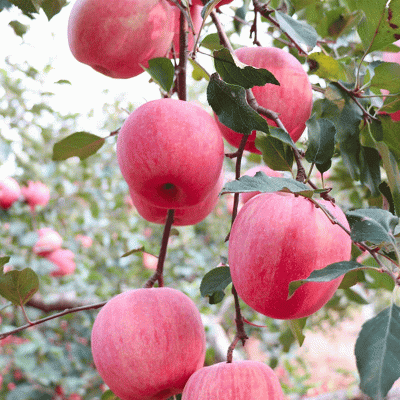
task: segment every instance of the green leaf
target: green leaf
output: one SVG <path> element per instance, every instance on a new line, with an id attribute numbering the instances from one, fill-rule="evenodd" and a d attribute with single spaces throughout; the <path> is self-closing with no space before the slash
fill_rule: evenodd
<path id="1" fill-rule="evenodd" d="M 361 146 L 360 159 L 360 177 L 361 183 L 365 185 L 370 189 L 372 197 L 376 197 L 380 196 L 379 186 L 381 182 L 380 165 L 380 156 L 378 151 L 374 148 Z"/>
<path id="2" fill-rule="evenodd" d="M 144 252 L 146 247 L 142 246 L 139 248 L 133 249 L 125 253 L 121 256 L 121 258 L 126 257 L 132 254 L 140 252 Z"/>
<path id="3" fill-rule="evenodd" d="M 345 289 L 349 288 L 353 286 L 359 282 L 363 282 L 365 281 L 365 277 L 364 270 L 358 269 L 354 269 L 356 270 L 351 270 L 345 274 L 341 283 L 338 288 L 341 289 Z"/>
<path id="4" fill-rule="evenodd" d="M 377 208 L 371 208 L 369 209 L 360 209 L 352 211 L 347 211 L 346 216 L 351 228 L 351 237 L 353 241 L 360 242 L 366 241 L 377 245 L 388 244 L 396 245 L 394 234 L 394 230 L 399 221 L 398 218 L 388 211 Z"/>
<path id="5" fill-rule="evenodd" d="M 11 257 L 7 256 L 2 256 L 4 257 L 0 257 L 0 267 L 2 267 L 8 263 Z M 3 268 L 1 268 L 0 271 L 0 273 L 3 273 Z"/>
<path id="6" fill-rule="evenodd" d="M 5 0 L 0 0 L 0 13 L 3 9 L 7 9 L 11 7 L 12 5 L 9 1 Z"/>
<path id="7" fill-rule="evenodd" d="M 257 135 L 255 142 L 256 147 L 262 152 L 262 157 L 264 161 L 270 168 L 274 170 L 287 171 L 292 171 L 292 166 L 294 161 L 294 157 L 292 147 L 284 143 L 280 140 L 269 135 Z"/>
<path id="8" fill-rule="evenodd" d="M 304 343 L 305 335 L 303 334 L 303 330 L 306 323 L 307 317 L 303 318 L 291 320 L 288 320 L 287 323 L 293 335 L 296 339 L 300 347 Z"/>
<path id="9" fill-rule="evenodd" d="M 195 61 L 191 59 L 189 59 L 189 61 L 193 68 L 192 74 L 192 78 L 197 81 L 199 81 L 203 79 L 203 78 L 208 81 L 209 81 L 209 76 L 207 72 Z"/>
<path id="10" fill-rule="evenodd" d="M 204 38 L 201 43 L 200 46 L 204 47 L 212 51 L 219 49 L 222 47 L 223 47 L 220 42 L 220 39 L 218 33 L 211 33 Z"/>
<path id="11" fill-rule="evenodd" d="M 374 138 L 378 141 L 383 141 L 388 147 L 393 154 L 398 159 L 400 159 L 400 124 L 393 121 L 390 116 L 386 115 L 379 115 L 378 117 L 382 124 L 382 138 Z"/>
<path id="12" fill-rule="evenodd" d="M 350 288 L 346 288 L 344 291 L 344 293 L 347 299 L 358 304 L 363 305 L 369 304 L 369 302 L 363 297 Z"/>
<path id="13" fill-rule="evenodd" d="M 361 268 L 363 269 L 367 268 L 365 266 L 354 261 L 344 261 L 331 264 L 322 269 L 315 270 L 310 274 L 308 278 L 299 280 L 292 281 L 289 285 L 289 290 L 288 299 L 292 297 L 295 291 L 306 282 L 328 282 L 334 280 L 350 271 Z"/>
<path id="14" fill-rule="evenodd" d="M 255 86 L 263 86 L 268 83 L 276 85 L 279 85 L 279 83 L 272 73 L 265 69 L 261 69 L 246 65 L 240 62 L 236 57 L 232 55 L 228 49 L 224 48 L 213 52 L 215 68 L 218 73 L 226 83 L 240 86 L 249 89 Z"/>
<path id="15" fill-rule="evenodd" d="M 69 136 L 56 143 L 53 148 L 53 161 L 59 161 L 64 160 L 74 156 L 78 156 L 82 160 L 83 160 L 94 154 L 102 147 L 105 142 L 105 139 L 95 135 L 85 132 L 76 132 Z"/>
<path id="16" fill-rule="evenodd" d="M 335 144 L 335 139 L 336 129 L 334 124 L 330 121 L 326 119 L 316 119 L 314 115 L 306 123 L 308 130 L 308 146 L 305 157 L 308 162 L 318 164 L 324 164 L 331 160 L 334 152 Z"/>
<path id="17" fill-rule="evenodd" d="M 61 11 L 63 7 L 67 5 L 67 0 L 44 0 L 41 4 L 41 6 L 46 15 L 49 21 L 50 19 L 56 15 Z"/>
<path id="18" fill-rule="evenodd" d="M 56 84 L 66 84 L 71 85 L 71 82 L 69 80 L 61 79 L 63 80 L 59 80 L 54 83 Z"/>
<path id="19" fill-rule="evenodd" d="M 101 400 L 121 400 L 115 395 L 114 394 L 111 390 L 108 390 L 102 394 Z"/>
<path id="20" fill-rule="evenodd" d="M 312 197 L 313 194 L 317 192 L 321 192 L 321 190 L 316 190 L 310 189 L 310 187 L 293 179 L 287 178 L 272 177 L 268 176 L 262 171 L 258 171 L 253 177 L 244 175 L 237 180 L 226 183 L 220 194 L 231 193 L 257 192 L 270 193 L 281 191 L 281 192 L 294 193 L 307 197 Z"/>
<path id="21" fill-rule="evenodd" d="M 374 69 L 375 74 L 371 81 L 371 86 L 380 89 L 385 89 L 392 93 L 400 92 L 400 65 L 396 63 L 388 62 L 383 62 Z"/>
<path id="22" fill-rule="evenodd" d="M 39 287 L 39 279 L 35 272 L 31 268 L 26 268 L 21 271 L 15 270 L 7 272 L 6 274 L 0 275 L 0 295 L 11 302 L 15 305 L 20 306 L 28 302 L 37 291 Z"/>
<path id="23" fill-rule="evenodd" d="M 290 36 L 297 42 L 303 43 L 312 48 L 316 46 L 318 37 L 318 35 L 314 28 L 303 21 L 296 20 L 286 14 L 276 11 L 275 12 L 276 17 L 281 29 Z"/>
<path id="24" fill-rule="evenodd" d="M 360 387 L 363 392 L 375 400 L 383 400 L 394 383 L 400 376 L 400 355 L 399 351 L 400 335 L 400 308 L 393 303 L 391 306 L 385 309 L 372 319 L 364 323 L 356 342 L 355 351 L 357 367 L 360 377 Z"/>
<path id="25" fill-rule="evenodd" d="M 29 27 L 28 25 L 25 25 L 21 23 L 18 21 L 15 20 L 8 23 L 13 28 L 14 32 L 17 36 L 23 37 L 24 34 L 28 31 Z"/>
<path id="26" fill-rule="evenodd" d="M 207 88 L 207 99 L 214 112 L 216 113 L 220 122 L 229 128 L 235 131 L 243 134 L 250 135 L 253 130 L 259 130 L 269 134 L 269 126 L 265 119 L 254 110 L 247 102 L 245 89 L 242 87 L 225 83 L 219 77 L 217 73 L 213 73 Z"/>
<path id="27" fill-rule="evenodd" d="M 39 13 L 40 7 L 40 1 L 38 0 L 9 0 L 9 2 L 16 6 L 25 14 L 29 16 L 34 13 Z"/>
<path id="28" fill-rule="evenodd" d="M 167 58 L 159 57 L 160 58 L 155 58 L 148 61 L 149 68 L 142 68 L 150 74 L 154 81 L 158 83 L 164 91 L 169 92 L 172 87 L 175 73 L 175 70 L 171 60 Z"/>
<path id="29" fill-rule="evenodd" d="M 321 78 L 333 81 L 346 80 L 345 67 L 338 61 L 332 57 L 328 56 L 321 52 L 309 54 L 307 59 L 310 65 L 310 72 L 314 73 Z"/>
<path id="30" fill-rule="evenodd" d="M 235 28 L 235 32 L 239 34 L 240 36 L 240 33 L 244 24 L 239 20 L 241 20 L 245 21 L 246 17 L 246 14 L 248 10 L 248 9 L 245 3 L 244 5 L 236 9 L 235 14 L 236 19 L 233 20 L 234 28 Z"/>
<path id="31" fill-rule="evenodd" d="M 232 282 L 229 267 L 223 266 L 221 267 L 217 267 L 210 271 L 204 276 L 200 285 L 200 290 L 202 297 L 210 297 L 210 304 L 215 304 L 219 302 L 223 299 L 224 295 L 224 291 L 227 286 Z"/>

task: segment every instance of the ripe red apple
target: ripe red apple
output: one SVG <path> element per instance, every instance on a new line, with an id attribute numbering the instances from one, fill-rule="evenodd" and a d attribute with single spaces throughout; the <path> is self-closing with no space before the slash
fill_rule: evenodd
<path id="1" fill-rule="evenodd" d="M 32 214 L 35 210 L 35 207 L 38 205 L 46 206 L 50 199 L 50 190 L 46 185 L 39 181 L 35 182 L 31 181 L 28 181 L 28 187 L 22 187 L 21 190 L 23 196 L 30 207 Z"/>
<path id="2" fill-rule="evenodd" d="M 177 209 L 174 214 L 174 221 L 173 225 L 180 226 L 194 225 L 205 219 L 214 209 L 219 199 L 219 194 L 223 186 L 224 178 L 223 173 L 221 173 L 220 178 L 215 186 L 205 199 L 193 206 L 187 208 Z M 164 208 L 160 208 L 152 205 L 142 198 L 136 195 L 131 190 L 131 197 L 134 205 L 141 216 L 148 221 L 153 223 L 164 224 L 167 216 L 168 210 Z"/>
<path id="3" fill-rule="evenodd" d="M 97 71 L 105 75 L 115 78 L 130 78 L 138 75 L 144 71 L 141 65 L 148 68 L 148 60 L 157 57 L 165 57 L 170 48 L 174 33 L 174 24 L 178 8 L 166 0 L 77 0 L 72 9 L 68 24 L 68 42 L 72 53 L 77 60 L 90 66 Z"/>
<path id="4" fill-rule="evenodd" d="M 10 208 L 13 203 L 18 200 L 21 193 L 20 187 L 18 183 L 14 178 L 10 177 L 5 178 L 0 180 L 0 208 L 5 209 Z"/>
<path id="5" fill-rule="evenodd" d="M 244 175 L 254 177 L 256 173 L 260 171 L 265 173 L 267 176 L 274 177 L 283 177 L 283 175 L 281 172 L 273 170 L 267 166 L 261 165 L 260 166 L 256 166 L 248 170 Z M 250 192 L 246 193 L 241 193 L 240 197 L 241 197 L 242 204 L 244 204 L 249 200 L 256 195 L 260 193 L 261 192 Z"/>
<path id="6" fill-rule="evenodd" d="M 51 228 L 42 228 L 37 231 L 39 238 L 35 244 L 33 248 L 34 253 L 38 255 L 43 256 L 60 248 L 62 244 L 63 240 L 59 233 Z"/>
<path id="7" fill-rule="evenodd" d="M 94 362 L 100 375 L 113 392 L 123 400 L 141 400 L 146 399 L 163 400 L 181 392 L 190 376 L 197 370 L 203 366 L 206 346 L 204 330 L 200 314 L 192 300 L 183 293 L 171 288 L 157 288 L 132 290 L 119 294 L 108 302 L 101 310 L 97 316 L 92 329 L 91 345 Z"/>
<path id="8" fill-rule="evenodd" d="M 230 236 L 228 253 L 233 284 L 242 300 L 255 310 L 271 318 L 284 319 L 295 319 L 309 316 L 322 307 L 333 295 L 342 280 L 342 276 L 330 282 L 317 283 L 309 282 L 300 287 L 288 301 L 288 285 L 292 281 L 307 278 L 312 271 L 323 268 L 332 263 L 350 260 L 351 240 L 347 233 L 337 225 L 332 224 L 320 208 L 316 208 L 312 202 L 302 196 L 296 197 L 291 193 L 261 193 L 245 204 L 238 214 L 233 224 Z M 325 200 L 317 200 L 322 205 L 345 226 L 349 229 L 348 221 L 340 208 Z"/>
<path id="9" fill-rule="evenodd" d="M 136 109 L 125 121 L 118 135 L 117 146 L 117 157 L 122 174 L 135 197 L 141 197 L 148 203 L 161 208 L 171 209 L 184 208 L 196 205 L 206 198 L 213 191 L 221 173 L 224 154 L 222 137 L 219 129 L 213 118 L 206 111 L 194 104 L 184 101 L 165 98 L 148 102 Z"/>
<path id="10" fill-rule="evenodd" d="M 80 242 L 82 246 L 86 248 L 90 248 L 91 247 L 93 243 L 93 239 L 90 237 L 83 235 L 80 234 L 76 235 L 75 239 Z"/>
<path id="11" fill-rule="evenodd" d="M 391 62 L 400 64 L 400 51 L 395 53 L 387 52 L 383 52 L 382 56 L 382 60 L 386 62 Z M 391 117 L 393 121 L 400 121 L 400 110 L 390 114 Z M 395 45 L 400 46 L 400 40 L 394 43 Z M 386 94 L 390 93 L 386 90 L 382 90 L 382 93 Z"/>
<path id="12" fill-rule="evenodd" d="M 76 266 L 74 259 L 75 255 L 71 250 L 63 249 L 58 249 L 48 254 L 46 254 L 45 258 L 56 265 L 58 268 L 50 273 L 51 276 L 56 277 L 68 275 L 72 274 L 75 270 Z"/>
<path id="13" fill-rule="evenodd" d="M 280 114 L 279 117 L 291 137 L 294 141 L 298 141 L 306 126 L 305 124 L 311 114 L 312 106 L 312 88 L 307 74 L 298 60 L 286 51 L 277 48 L 257 47 L 242 47 L 234 52 L 238 59 L 244 64 L 259 68 L 264 68 L 270 71 L 276 78 L 279 82 L 280 86 L 269 84 L 262 86 L 257 86 L 252 88 L 253 93 L 259 105 Z M 232 130 L 220 123 L 216 117 L 222 133 L 226 140 L 235 147 L 239 147 L 243 135 Z M 245 149 L 253 153 L 262 154 L 255 146 L 256 133 L 254 130 L 247 140 Z M 266 119 L 269 125 L 277 126 L 272 120 Z"/>
<path id="14" fill-rule="evenodd" d="M 284 396 L 278 379 L 273 370 L 265 364 L 257 361 L 238 361 L 230 363 L 223 362 L 202 368 L 193 374 L 188 381 L 182 394 L 182 400 L 264 400 L 268 399 L 273 400 L 283 400 Z"/>

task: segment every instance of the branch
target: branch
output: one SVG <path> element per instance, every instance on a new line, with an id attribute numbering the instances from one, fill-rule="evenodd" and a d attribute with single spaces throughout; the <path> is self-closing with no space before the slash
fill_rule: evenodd
<path id="1" fill-rule="evenodd" d="M 85 305 L 81 303 L 73 301 L 65 300 L 59 300 L 55 302 L 47 304 L 41 299 L 37 298 L 33 298 L 27 302 L 26 305 L 30 307 L 38 309 L 46 313 L 54 311 L 61 311 L 78 307 L 81 307 Z"/>
<path id="2" fill-rule="evenodd" d="M 228 48 L 231 53 L 235 52 L 224 30 L 217 14 L 214 9 L 210 14 L 213 22 L 216 27 L 220 40 L 220 42 L 224 47 Z"/>
<path id="3" fill-rule="evenodd" d="M 178 99 L 186 101 L 187 97 L 186 78 L 187 67 L 188 53 L 187 54 L 188 46 L 188 24 L 185 15 L 181 10 L 180 17 L 180 24 L 179 57 L 179 61 L 177 81 L 177 87 Z"/>

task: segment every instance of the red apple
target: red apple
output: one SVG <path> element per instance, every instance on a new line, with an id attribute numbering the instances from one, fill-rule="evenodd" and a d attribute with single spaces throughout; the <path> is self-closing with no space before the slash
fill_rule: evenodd
<path id="1" fill-rule="evenodd" d="M 144 252 L 143 251 L 142 258 L 143 264 L 146 269 L 155 270 L 157 269 L 158 261 L 158 257 L 155 256 L 151 254 Z"/>
<path id="2" fill-rule="evenodd" d="M 173 225 L 178 226 L 194 225 L 205 219 L 212 211 L 215 207 L 219 199 L 219 194 L 223 186 L 224 178 L 223 173 L 221 173 L 220 178 L 211 192 L 206 198 L 199 203 L 193 206 L 176 210 L 174 216 L 174 221 Z M 168 210 L 164 208 L 159 208 L 148 203 L 148 202 L 131 191 L 131 197 L 134 205 L 141 216 L 148 221 L 153 223 L 164 224 L 167 216 Z"/>
<path id="3" fill-rule="evenodd" d="M 279 82 L 280 86 L 269 84 L 262 86 L 257 86 L 252 88 L 253 93 L 259 105 L 280 114 L 280 119 L 291 137 L 295 142 L 299 139 L 306 126 L 305 124 L 311 114 L 312 106 L 312 88 L 307 74 L 304 70 L 301 63 L 293 56 L 287 52 L 277 48 L 255 47 L 243 47 L 235 51 L 235 55 L 244 64 L 259 68 L 264 68 L 270 71 L 276 78 Z M 220 123 L 216 117 L 222 133 L 226 140 L 235 147 L 239 147 L 243 135 L 232 130 Z M 255 146 L 256 133 L 254 130 L 247 140 L 245 149 L 253 153 L 262 154 Z M 269 125 L 277 126 L 272 120 L 266 119 Z"/>
<path id="4" fill-rule="evenodd" d="M 283 175 L 281 172 L 273 170 L 267 166 L 261 165 L 260 166 L 256 166 L 248 170 L 244 175 L 254 177 L 256 173 L 260 171 L 265 173 L 267 176 L 274 177 L 283 177 Z M 247 193 L 243 193 L 240 195 L 242 203 L 244 204 L 249 200 L 256 195 L 260 193 L 261 192 L 249 192 Z"/>
<path id="5" fill-rule="evenodd" d="M 317 283 L 309 282 L 300 287 L 288 301 L 288 286 L 291 281 L 307 278 L 312 271 L 323 268 L 332 263 L 350 260 L 351 240 L 345 231 L 337 225 L 332 224 L 323 211 L 306 198 L 286 193 L 264 193 L 256 196 L 245 204 L 238 214 L 233 224 L 230 236 L 228 253 L 233 284 L 242 300 L 255 310 L 271 318 L 284 319 L 295 319 L 309 316 L 318 310 L 331 298 L 341 282 L 342 276 L 330 282 Z M 349 226 L 346 217 L 339 207 L 319 198 L 318 202 L 322 205 L 349 230 Z"/>
<path id="6" fill-rule="evenodd" d="M 171 46 L 174 34 L 174 24 L 178 8 L 166 0 L 77 0 L 72 9 L 68 24 L 68 39 L 71 52 L 77 60 L 90 66 L 97 71 L 105 75 L 115 78 L 130 78 L 138 75 L 144 71 L 142 66 L 148 67 L 148 60 L 157 57 L 165 57 Z"/>
<path id="7" fill-rule="evenodd" d="M 35 207 L 38 205 L 46 206 L 50 199 L 50 191 L 48 187 L 44 184 L 42 182 L 38 182 L 28 181 L 28 187 L 22 187 L 21 190 L 23 196 L 30 207 L 32 214 L 35 210 Z"/>
<path id="8" fill-rule="evenodd" d="M 141 400 L 146 399 L 163 400 L 181 392 L 190 376 L 197 370 L 203 366 L 206 346 L 204 330 L 200 314 L 192 300 L 182 293 L 172 288 L 156 288 L 131 290 L 118 295 L 109 301 L 101 310 L 97 316 L 92 329 L 91 345 L 94 362 L 100 375 L 113 392 L 123 400 Z"/>
<path id="9" fill-rule="evenodd" d="M 48 254 L 44 257 L 56 265 L 58 269 L 56 269 L 50 273 L 51 276 L 56 277 L 68 275 L 72 274 L 75 271 L 76 265 L 74 261 L 74 254 L 71 250 L 63 249 L 58 249 Z"/>
<path id="10" fill-rule="evenodd" d="M 146 103 L 134 111 L 124 123 L 118 135 L 117 146 L 117 157 L 122 174 L 135 197 L 141 197 L 148 203 L 160 208 L 173 209 L 184 208 L 196 205 L 206 198 L 214 189 L 221 173 L 224 154 L 222 137 L 219 128 L 211 116 L 203 109 L 191 103 L 184 101 L 164 98 Z"/>
<path id="11" fill-rule="evenodd" d="M 14 178 L 10 177 L 5 178 L 0 180 L 0 208 L 5 209 L 10 208 L 13 203 L 18 200 L 21 193 L 20 187 L 18 183 Z"/>
<path id="12" fill-rule="evenodd" d="M 284 396 L 278 379 L 273 370 L 265 364 L 257 361 L 238 361 L 230 363 L 223 362 L 202 368 L 193 374 L 188 381 L 182 394 L 182 400 L 268 400 L 283 400 Z"/>
<path id="13" fill-rule="evenodd" d="M 59 233 L 55 231 L 51 228 L 42 228 L 37 231 L 39 238 L 35 244 L 33 248 L 34 253 L 41 256 L 45 256 L 46 254 L 56 250 L 60 248 L 62 244 L 63 240 Z"/>
<path id="14" fill-rule="evenodd" d="M 400 64 L 400 51 L 398 52 L 383 52 L 382 56 L 382 60 L 386 62 L 391 62 Z M 391 117 L 393 121 L 400 121 L 400 110 L 390 114 Z M 394 43 L 395 45 L 400 46 L 400 40 Z M 385 94 L 389 93 L 386 89 L 381 91 Z"/>
<path id="15" fill-rule="evenodd" d="M 80 242 L 82 246 L 86 248 L 90 248 L 91 247 L 93 243 L 93 239 L 90 237 L 83 235 L 80 234 L 76 235 L 75 239 Z"/>

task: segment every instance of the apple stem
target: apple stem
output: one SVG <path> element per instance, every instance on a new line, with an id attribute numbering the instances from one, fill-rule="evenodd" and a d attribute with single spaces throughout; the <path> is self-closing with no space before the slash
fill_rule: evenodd
<path id="1" fill-rule="evenodd" d="M 153 275 L 146 283 L 143 287 L 146 288 L 152 288 L 158 280 L 158 287 L 163 287 L 163 275 L 164 263 L 166 256 L 169 238 L 172 225 L 174 221 L 174 216 L 175 210 L 168 210 L 167 218 L 165 223 L 162 240 L 161 247 L 159 254 L 156 272 Z"/>
<path id="2" fill-rule="evenodd" d="M 242 314 L 241 316 L 241 311 L 239 301 L 239 297 L 233 284 L 232 286 L 232 293 L 234 297 L 235 301 L 235 305 L 236 317 L 235 319 L 237 331 L 235 335 L 234 339 L 228 349 L 227 356 L 227 363 L 232 363 L 233 357 L 233 352 L 239 340 L 242 341 L 243 346 L 248 338 L 244 328 L 244 320 Z"/>
<path id="3" fill-rule="evenodd" d="M 188 24 L 185 15 L 181 10 L 180 17 L 180 29 L 179 52 L 179 62 L 177 80 L 177 89 L 178 99 L 186 101 L 187 97 L 186 76 L 187 68 L 188 52 L 187 54 L 188 46 Z"/>

